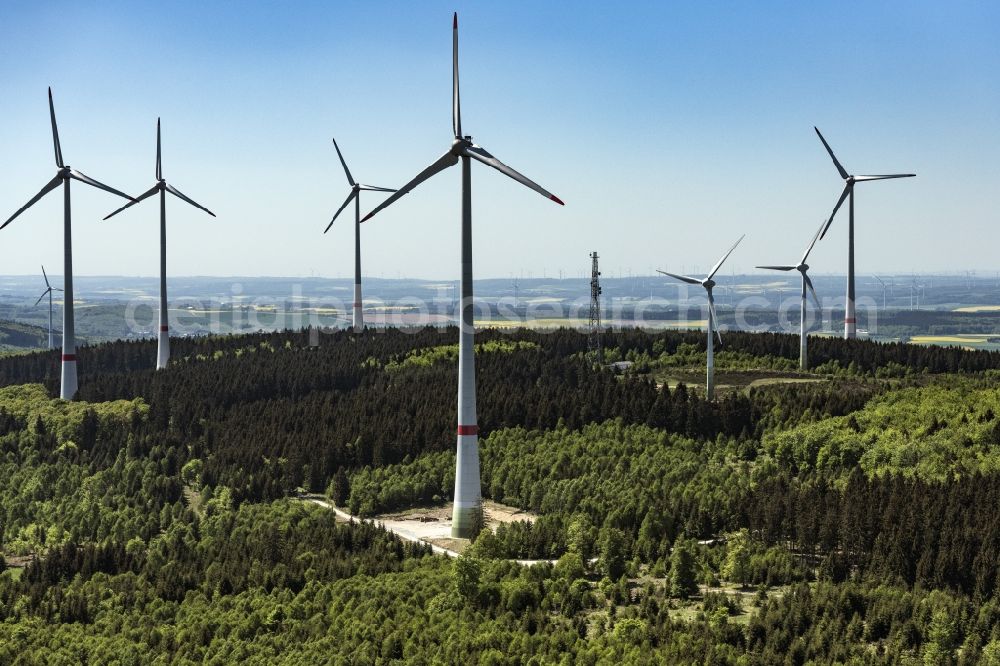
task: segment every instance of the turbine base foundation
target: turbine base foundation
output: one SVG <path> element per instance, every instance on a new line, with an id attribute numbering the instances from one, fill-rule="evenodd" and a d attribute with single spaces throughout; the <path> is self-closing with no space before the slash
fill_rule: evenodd
<path id="1" fill-rule="evenodd" d="M 158 348 L 156 370 L 165 369 L 168 364 L 170 355 L 169 332 L 163 328 L 160 329 L 158 340 Z"/>
<path id="2" fill-rule="evenodd" d="M 66 357 L 69 355 L 64 355 L 61 365 L 61 381 L 60 398 L 66 400 L 72 400 L 76 394 L 78 389 L 77 378 L 77 366 L 74 354 L 71 359 Z"/>
<path id="3" fill-rule="evenodd" d="M 853 303 L 850 308 L 851 314 L 850 318 L 845 318 L 844 327 L 844 335 L 845 339 L 852 339 L 856 338 L 856 319 L 853 312 Z"/>
<path id="4" fill-rule="evenodd" d="M 451 534 L 452 538 L 474 539 L 483 526 L 483 513 L 481 504 L 468 507 L 461 507 L 456 503 L 453 510 Z"/>
<path id="5" fill-rule="evenodd" d="M 361 285 L 356 283 L 354 287 L 353 318 L 352 326 L 355 333 L 363 332 L 364 326 L 362 304 Z"/>
<path id="6" fill-rule="evenodd" d="M 476 537 L 483 524 L 482 504 L 480 486 L 478 443 L 478 436 L 473 434 L 469 435 L 459 434 L 458 438 L 456 468 L 456 480 L 451 534 L 453 538 L 471 539 Z"/>

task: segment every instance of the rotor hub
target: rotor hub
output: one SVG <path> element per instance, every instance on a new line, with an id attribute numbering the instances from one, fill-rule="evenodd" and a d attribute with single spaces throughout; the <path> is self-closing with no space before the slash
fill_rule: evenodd
<path id="1" fill-rule="evenodd" d="M 464 149 L 469 147 L 472 145 L 471 136 L 467 136 L 463 138 L 457 137 L 453 140 L 450 151 L 453 154 L 457 156 L 461 156 Z"/>

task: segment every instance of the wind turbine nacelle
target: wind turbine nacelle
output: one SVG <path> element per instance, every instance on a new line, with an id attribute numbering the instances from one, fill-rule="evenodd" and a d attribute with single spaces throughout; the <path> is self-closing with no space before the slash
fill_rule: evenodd
<path id="1" fill-rule="evenodd" d="M 716 287 L 716 283 L 711 279 L 707 279 L 701 284 L 710 292 L 715 285 Z"/>
<path id="2" fill-rule="evenodd" d="M 465 148 L 466 148 L 472 145 L 471 136 L 467 136 L 463 138 L 457 137 L 453 140 L 450 151 L 453 154 L 457 156 L 461 156 Z"/>

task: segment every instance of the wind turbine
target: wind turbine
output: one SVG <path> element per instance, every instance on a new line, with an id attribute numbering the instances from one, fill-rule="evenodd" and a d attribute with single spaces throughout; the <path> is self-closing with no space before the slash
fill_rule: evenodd
<path id="1" fill-rule="evenodd" d="M 826 223 L 825 219 L 816 232 L 797 265 L 780 265 L 756 266 L 760 269 L 783 271 L 798 270 L 801 274 L 800 329 L 800 369 L 804 370 L 808 368 L 807 353 L 807 290 L 811 293 L 818 310 L 822 313 L 822 308 L 812 283 L 807 273 L 809 267 L 806 262 L 808 257 L 815 245 Z"/>
<path id="2" fill-rule="evenodd" d="M 671 273 L 657 269 L 657 272 L 689 284 L 703 286 L 707 292 L 708 304 L 708 325 L 706 353 L 707 357 L 706 382 L 706 395 L 709 400 L 714 399 L 714 336 L 718 336 L 720 346 L 722 342 L 721 335 L 717 328 L 717 318 L 714 305 L 713 289 L 716 284 L 713 278 L 722 265 L 743 239 L 746 235 L 742 235 L 736 242 L 715 265 L 706 278 L 700 280 L 692 277 Z"/>
<path id="3" fill-rule="evenodd" d="M 453 94 L 452 107 L 454 139 L 448 151 L 363 218 L 362 223 L 399 199 L 427 179 L 461 161 L 462 167 L 461 224 L 461 313 L 459 359 L 457 449 L 452 536 L 459 538 L 472 538 L 480 521 L 481 509 L 474 357 L 474 325 L 472 259 L 471 159 L 482 162 L 557 203 L 563 205 L 560 199 L 526 177 L 501 162 L 483 148 L 473 143 L 471 136 L 462 135 L 460 104 L 458 60 L 458 26 L 456 13 L 453 19 Z"/>
<path id="4" fill-rule="evenodd" d="M 64 164 L 61 149 L 54 110 L 51 87 L 48 93 L 55 159 L 58 170 L 54 178 L 41 189 L 30 201 L 15 212 L 0 228 L 3 229 L 21 214 L 62 183 L 64 194 L 64 290 L 63 327 L 61 365 L 61 381 L 60 398 L 67 400 L 72 399 L 77 391 L 77 379 L 72 276 L 71 205 L 70 183 L 73 179 L 128 199 L 133 200 L 129 195 L 103 184 Z"/>
<path id="5" fill-rule="evenodd" d="M 54 348 L 53 322 L 53 314 L 52 291 L 58 291 L 62 292 L 63 290 L 58 288 L 52 287 L 47 278 L 47 275 L 43 265 L 42 267 L 43 277 L 44 277 L 47 288 L 38 299 L 34 305 L 37 306 L 47 294 L 49 301 L 48 346 L 49 350 Z"/>
<path id="6" fill-rule="evenodd" d="M 350 172 L 334 138 L 333 141 L 334 145 L 343 167 L 348 181 L 351 187 L 351 192 L 342 205 L 337 211 L 324 231 L 324 234 L 328 232 L 339 215 L 353 198 L 355 205 L 355 279 L 353 309 L 353 329 L 355 333 L 360 333 L 364 328 L 362 308 L 360 227 L 360 191 L 397 192 L 393 189 L 366 185 L 355 182 Z"/>
<path id="7" fill-rule="evenodd" d="M 158 348 L 156 370 L 167 368 L 170 354 L 167 297 L 166 266 L 166 193 L 168 192 L 191 205 L 204 211 L 213 217 L 217 217 L 210 210 L 192 200 L 171 185 L 163 178 L 161 162 L 161 141 L 160 118 L 157 122 L 156 182 L 154 186 L 124 206 L 107 215 L 104 220 L 108 219 L 128 208 L 158 193 L 160 202 L 160 282 L 159 315 Z"/>
<path id="8" fill-rule="evenodd" d="M 916 294 L 916 308 L 920 309 L 920 301 L 924 294 L 924 285 L 917 282 L 914 274 L 911 279 L 910 290 L 910 310 L 914 310 L 914 294 Z"/>
<path id="9" fill-rule="evenodd" d="M 839 173 L 845 182 L 845 187 L 833 210 L 828 222 L 822 232 L 820 238 L 824 237 L 837 212 L 846 198 L 850 197 L 849 208 L 849 225 L 848 236 L 849 242 L 847 288 L 844 336 L 846 340 L 856 338 L 855 286 L 854 265 L 854 187 L 857 182 L 910 177 L 914 178 L 915 174 L 865 175 L 850 175 L 837 159 L 829 145 L 818 129 L 814 126 L 816 132 L 831 158 Z"/>
<path id="10" fill-rule="evenodd" d="M 885 282 L 881 278 L 876 275 L 872 276 L 878 281 L 881 286 L 882 290 L 883 302 L 883 313 L 886 309 L 886 291 L 887 287 Z"/>

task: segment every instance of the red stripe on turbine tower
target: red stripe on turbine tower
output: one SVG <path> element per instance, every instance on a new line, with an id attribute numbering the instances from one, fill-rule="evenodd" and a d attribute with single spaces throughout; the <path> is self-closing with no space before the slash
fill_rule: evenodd
<path id="1" fill-rule="evenodd" d="M 162 332 L 167 332 L 169 329 L 168 325 L 161 325 L 159 329 Z"/>
<path id="2" fill-rule="evenodd" d="M 75 362 L 76 358 L 75 354 L 63 354 L 60 359 L 64 362 Z"/>
<path id="3" fill-rule="evenodd" d="M 457 433 L 459 436 L 478 435 L 478 425 L 459 425 L 457 428 Z"/>
<path id="4" fill-rule="evenodd" d="M 845 323 L 849 323 L 852 324 L 856 323 L 856 318 L 845 318 Z"/>

